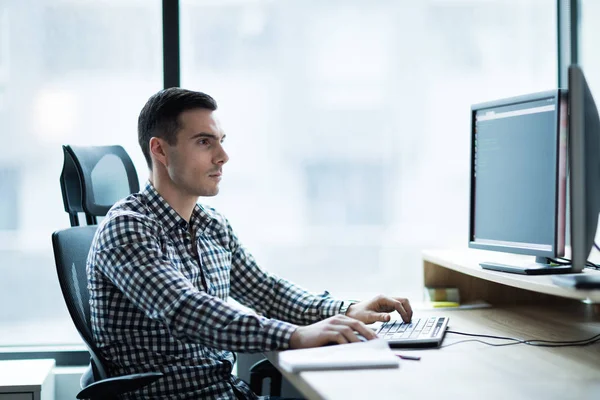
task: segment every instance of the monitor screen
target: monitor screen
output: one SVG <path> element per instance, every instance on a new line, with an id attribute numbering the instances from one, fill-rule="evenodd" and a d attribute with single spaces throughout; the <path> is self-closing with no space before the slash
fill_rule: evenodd
<path id="1" fill-rule="evenodd" d="M 474 105 L 472 109 L 471 210 L 469 247 L 548 257 L 555 257 L 564 255 L 566 171 L 567 109 L 566 94 L 558 90 Z"/>

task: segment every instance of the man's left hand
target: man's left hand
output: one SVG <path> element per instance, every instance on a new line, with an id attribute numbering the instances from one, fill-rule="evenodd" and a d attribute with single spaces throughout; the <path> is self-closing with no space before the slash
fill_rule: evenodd
<path id="1" fill-rule="evenodd" d="M 390 320 L 390 312 L 397 311 L 405 322 L 410 322 L 412 317 L 413 312 L 408 299 L 404 298 L 379 295 L 373 299 L 353 304 L 347 310 L 346 315 L 350 317 L 361 321 L 366 324 L 374 323 L 378 321 L 386 322 Z"/>

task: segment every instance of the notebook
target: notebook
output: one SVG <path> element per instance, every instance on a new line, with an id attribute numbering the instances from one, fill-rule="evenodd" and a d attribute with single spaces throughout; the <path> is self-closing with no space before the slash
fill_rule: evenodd
<path id="1" fill-rule="evenodd" d="M 281 368 L 289 372 L 294 373 L 304 371 L 329 370 L 359 369 L 368 368 L 399 368 L 399 360 L 390 349 L 387 342 L 382 339 L 376 339 L 368 341 L 306 349 L 291 350 L 283 351 L 278 354 L 278 362 Z"/>

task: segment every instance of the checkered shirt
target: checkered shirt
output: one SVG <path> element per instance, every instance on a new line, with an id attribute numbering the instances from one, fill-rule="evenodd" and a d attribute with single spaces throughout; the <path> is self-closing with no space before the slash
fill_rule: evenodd
<path id="1" fill-rule="evenodd" d="M 233 352 L 257 352 L 288 348 L 290 338 L 297 326 L 313 323 L 338 313 L 342 302 L 326 297 L 313 295 L 283 279 L 262 270 L 251 255 L 240 243 L 227 220 L 213 209 L 197 204 L 188 223 L 162 198 L 151 184 L 147 183 L 143 191 L 131 195 L 114 205 L 100 224 L 88 256 L 87 267 L 90 294 L 91 320 L 94 341 L 107 361 L 110 376 L 156 371 L 165 375 L 153 384 L 124 396 L 128 399 L 235 399 L 237 393 L 250 399 L 256 398 L 246 383 L 231 374 L 234 358 Z M 226 302 L 230 294 L 232 298 L 255 310 L 258 314 L 244 312 Z"/>

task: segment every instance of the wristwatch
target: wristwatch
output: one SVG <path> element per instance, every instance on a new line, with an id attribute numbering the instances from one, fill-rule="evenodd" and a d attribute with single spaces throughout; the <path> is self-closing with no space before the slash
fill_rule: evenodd
<path id="1" fill-rule="evenodd" d="M 358 301 L 350 300 L 346 300 L 344 301 L 343 301 L 341 306 L 339 310 L 339 313 L 345 316 L 350 306 L 354 304 L 358 303 Z"/>

